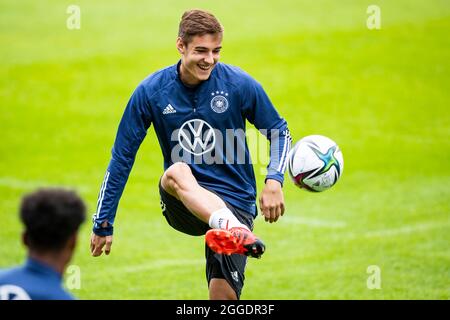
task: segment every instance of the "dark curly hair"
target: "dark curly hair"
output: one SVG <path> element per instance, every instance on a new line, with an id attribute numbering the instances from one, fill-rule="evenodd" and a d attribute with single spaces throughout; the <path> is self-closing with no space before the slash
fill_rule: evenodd
<path id="1" fill-rule="evenodd" d="M 42 251 L 57 251 L 62 249 L 66 244 L 69 239 L 78 229 L 80 225 L 84 222 L 86 209 L 84 202 L 75 192 L 67 190 L 54 188 L 56 189 L 40 189 L 23 197 L 20 209 L 20 217 L 25 227 L 25 239 L 27 246 L 31 249 Z"/>

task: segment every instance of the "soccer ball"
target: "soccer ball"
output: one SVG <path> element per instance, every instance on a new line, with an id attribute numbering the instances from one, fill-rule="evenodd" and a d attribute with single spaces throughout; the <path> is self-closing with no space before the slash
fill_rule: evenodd
<path id="1" fill-rule="evenodd" d="M 321 135 L 311 135 L 303 138 L 296 143 L 294 147 L 290 150 L 288 168 L 289 174 L 295 185 L 303 189 L 314 192 L 320 192 L 328 189 L 334 185 L 342 174 L 344 166 L 343 157 L 342 153 L 338 146 L 333 140 Z"/>

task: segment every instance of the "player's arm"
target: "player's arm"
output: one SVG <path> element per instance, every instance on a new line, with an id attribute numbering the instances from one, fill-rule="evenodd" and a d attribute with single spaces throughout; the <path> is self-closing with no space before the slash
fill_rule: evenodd
<path id="1" fill-rule="evenodd" d="M 288 155 L 292 140 L 286 122 L 278 113 L 260 84 L 252 79 L 247 83 L 247 97 L 248 105 L 244 110 L 246 118 L 258 129 L 265 135 L 270 142 L 270 161 L 267 170 L 268 170 L 265 181 L 265 185 L 261 193 L 259 201 L 261 213 L 264 215 L 266 221 L 271 223 L 277 221 L 282 214 L 283 216 L 285 210 L 284 199 L 282 188 L 284 180 L 284 175 L 287 165 Z"/>
<path id="2" fill-rule="evenodd" d="M 134 162 L 136 154 L 144 138 L 151 123 L 151 116 L 150 107 L 144 87 L 141 84 L 134 92 L 127 105 L 119 125 L 116 137 L 112 151 L 112 156 L 99 193 L 96 212 L 93 218 L 93 227 L 90 244 L 91 252 L 93 256 L 100 256 L 105 246 L 105 254 L 109 254 L 111 249 L 113 234 L 113 227 L 118 204 Z"/>

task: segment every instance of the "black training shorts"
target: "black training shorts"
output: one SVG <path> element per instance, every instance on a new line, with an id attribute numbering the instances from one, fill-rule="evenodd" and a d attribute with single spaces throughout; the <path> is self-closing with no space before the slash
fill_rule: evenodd
<path id="1" fill-rule="evenodd" d="M 208 283 L 214 278 L 225 279 L 235 291 L 239 300 L 245 277 L 244 273 L 247 261 L 247 257 L 240 254 L 224 255 L 218 254 L 213 251 L 205 244 L 206 270 L 206 276 Z M 210 229 L 209 225 L 201 221 L 186 208 L 183 203 L 165 191 L 159 182 L 159 187 L 162 212 L 170 226 L 183 233 L 195 236 L 203 235 Z M 225 201 L 227 206 L 240 222 L 244 224 L 253 231 L 253 216 L 249 213 L 234 207 Z"/>

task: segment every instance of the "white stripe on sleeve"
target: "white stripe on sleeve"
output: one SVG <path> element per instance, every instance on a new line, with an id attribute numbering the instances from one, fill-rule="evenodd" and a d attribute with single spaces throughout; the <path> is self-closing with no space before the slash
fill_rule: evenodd
<path id="1" fill-rule="evenodd" d="M 104 198 L 104 194 L 106 189 L 107 184 L 110 173 L 108 170 L 105 175 L 103 183 L 101 188 L 97 205 L 97 217 L 98 219 L 101 210 L 102 204 Z"/>

